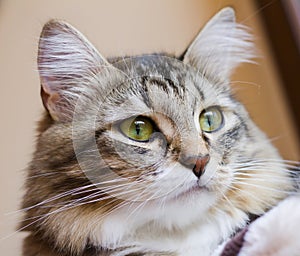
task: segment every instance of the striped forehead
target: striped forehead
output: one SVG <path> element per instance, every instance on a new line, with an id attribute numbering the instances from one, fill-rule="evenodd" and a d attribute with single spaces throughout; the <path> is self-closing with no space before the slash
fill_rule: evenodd
<path id="1" fill-rule="evenodd" d="M 174 81 L 170 79 L 162 78 L 151 77 L 143 80 L 142 91 L 146 87 L 147 95 L 147 102 L 149 102 L 149 107 L 152 109 L 163 108 L 166 112 L 173 111 L 177 112 L 180 110 L 189 109 L 189 110 L 193 109 L 197 101 L 202 100 L 203 95 L 202 91 L 197 89 L 191 82 L 186 81 L 182 82 L 178 81 Z"/>
<path id="2" fill-rule="evenodd" d="M 128 94 L 127 103 L 120 108 L 119 115 L 125 115 L 124 112 L 137 114 L 141 114 L 152 111 L 161 113 L 177 119 L 179 115 L 183 118 L 188 115 L 192 116 L 195 111 L 203 109 L 212 105 L 222 105 L 219 103 L 229 96 L 223 92 L 222 86 L 215 86 L 203 75 L 193 68 L 176 59 L 157 55 L 124 59 L 114 64 L 117 68 L 122 70 L 130 80 L 122 84 L 128 89 L 117 92 Z"/>
<path id="3" fill-rule="evenodd" d="M 216 88 L 206 79 L 202 76 L 189 71 L 185 75 L 181 74 L 180 78 L 176 77 L 176 74 L 171 73 L 170 75 L 176 79 L 171 79 L 159 76 L 144 77 L 141 81 L 141 95 L 145 90 L 147 97 L 144 98 L 146 102 L 149 102 L 149 107 L 155 108 L 155 106 L 167 105 L 167 109 L 171 105 L 186 109 L 193 110 L 196 108 L 203 108 L 215 105 L 222 105 L 221 102 L 229 96 L 227 92 L 221 89 Z"/>

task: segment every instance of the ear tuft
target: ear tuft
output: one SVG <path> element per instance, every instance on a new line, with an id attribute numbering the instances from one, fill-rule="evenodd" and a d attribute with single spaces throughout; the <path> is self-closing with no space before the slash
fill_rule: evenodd
<path id="1" fill-rule="evenodd" d="M 52 20 L 44 25 L 40 38 L 38 53 L 38 69 L 40 74 L 41 86 L 41 94 L 44 105 L 54 120 L 65 120 L 70 118 L 73 110 L 73 103 L 82 89 L 82 84 L 87 84 L 92 77 L 104 66 L 110 65 L 108 63 L 89 42 L 83 35 L 70 25 L 64 22 L 56 20 Z"/>
<path id="2" fill-rule="evenodd" d="M 246 27 L 236 23 L 234 10 L 230 7 L 227 7 L 223 9 L 212 18 L 210 20 L 200 32 L 196 38 L 189 47 L 184 57 L 184 63 L 194 66 L 196 68 L 211 80 L 217 82 L 228 82 L 232 72 L 236 66 L 244 62 L 252 62 L 251 59 L 255 56 L 254 52 L 254 48 L 250 34 L 247 31 Z"/>

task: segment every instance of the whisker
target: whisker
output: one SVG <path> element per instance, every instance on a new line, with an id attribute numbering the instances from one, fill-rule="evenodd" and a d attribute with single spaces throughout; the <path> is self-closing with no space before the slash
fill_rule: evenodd
<path id="1" fill-rule="evenodd" d="M 251 182 L 256 181 L 264 182 L 265 181 L 269 181 L 280 184 L 292 184 L 293 182 L 293 178 L 291 177 L 287 177 L 283 179 L 282 177 L 273 176 L 265 174 L 249 173 L 235 173 L 234 175 L 234 179 L 237 180 L 251 180 Z"/>
<path id="2" fill-rule="evenodd" d="M 239 181 L 233 181 L 232 184 L 235 185 L 244 185 L 254 187 L 265 190 L 276 192 L 289 194 L 292 192 L 289 190 L 282 190 L 274 188 L 269 187 L 262 185 L 255 184 Z"/>
<path id="3" fill-rule="evenodd" d="M 249 191 L 244 190 L 237 187 L 233 186 L 231 190 L 230 188 L 230 191 L 240 197 L 240 196 L 247 195 L 247 197 L 249 196 L 255 200 L 256 201 L 258 201 L 264 205 L 265 205 L 269 208 L 273 207 L 275 205 L 271 204 L 265 200 L 263 200 L 260 198 L 256 196 L 252 193 Z M 237 192 L 238 191 L 240 192 Z"/>

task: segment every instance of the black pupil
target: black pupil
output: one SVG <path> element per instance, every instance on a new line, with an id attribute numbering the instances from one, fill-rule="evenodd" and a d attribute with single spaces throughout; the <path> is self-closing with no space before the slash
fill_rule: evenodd
<path id="1" fill-rule="evenodd" d="M 136 121 L 135 124 L 136 134 L 139 135 L 140 135 L 141 130 L 141 126 L 145 123 L 142 121 Z"/>
<path id="2" fill-rule="evenodd" d="M 207 122 L 210 127 L 212 123 L 212 115 L 209 113 L 207 113 L 206 116 Z"/>

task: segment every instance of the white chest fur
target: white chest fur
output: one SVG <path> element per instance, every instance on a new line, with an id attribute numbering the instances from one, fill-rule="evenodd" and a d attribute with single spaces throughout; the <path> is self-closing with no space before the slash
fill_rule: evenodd
<path id="1" fill-rule="evenodd" d="M 176 255 L 193 256 L 199 255 L 200 251 L 202 256 L 211 255 L 220 242 L 228 236 L 237 225 L 242 225 L 246 218 L 245 214 L 241 212 L 239 217 L 239 221 L 224 213 L 210 214 L 210 206 L 211 198 L 207 194 L 207 198 L 200 203 L 191 203 L 191 201 L 177 200 L 173 202 L 168 202 L 168 206 L 162 205 L 159 206 L 155 203 L 151 203 L 139 209 L 133 206 L 124 207 L 122 211 L 118 210 L 118 212 L 107 217 L 94 237 L 93 243 L 99 245 L 114 249 L 127 246 L 134 247 L 136 251 L 167 252 L 175 253 Z"/>

